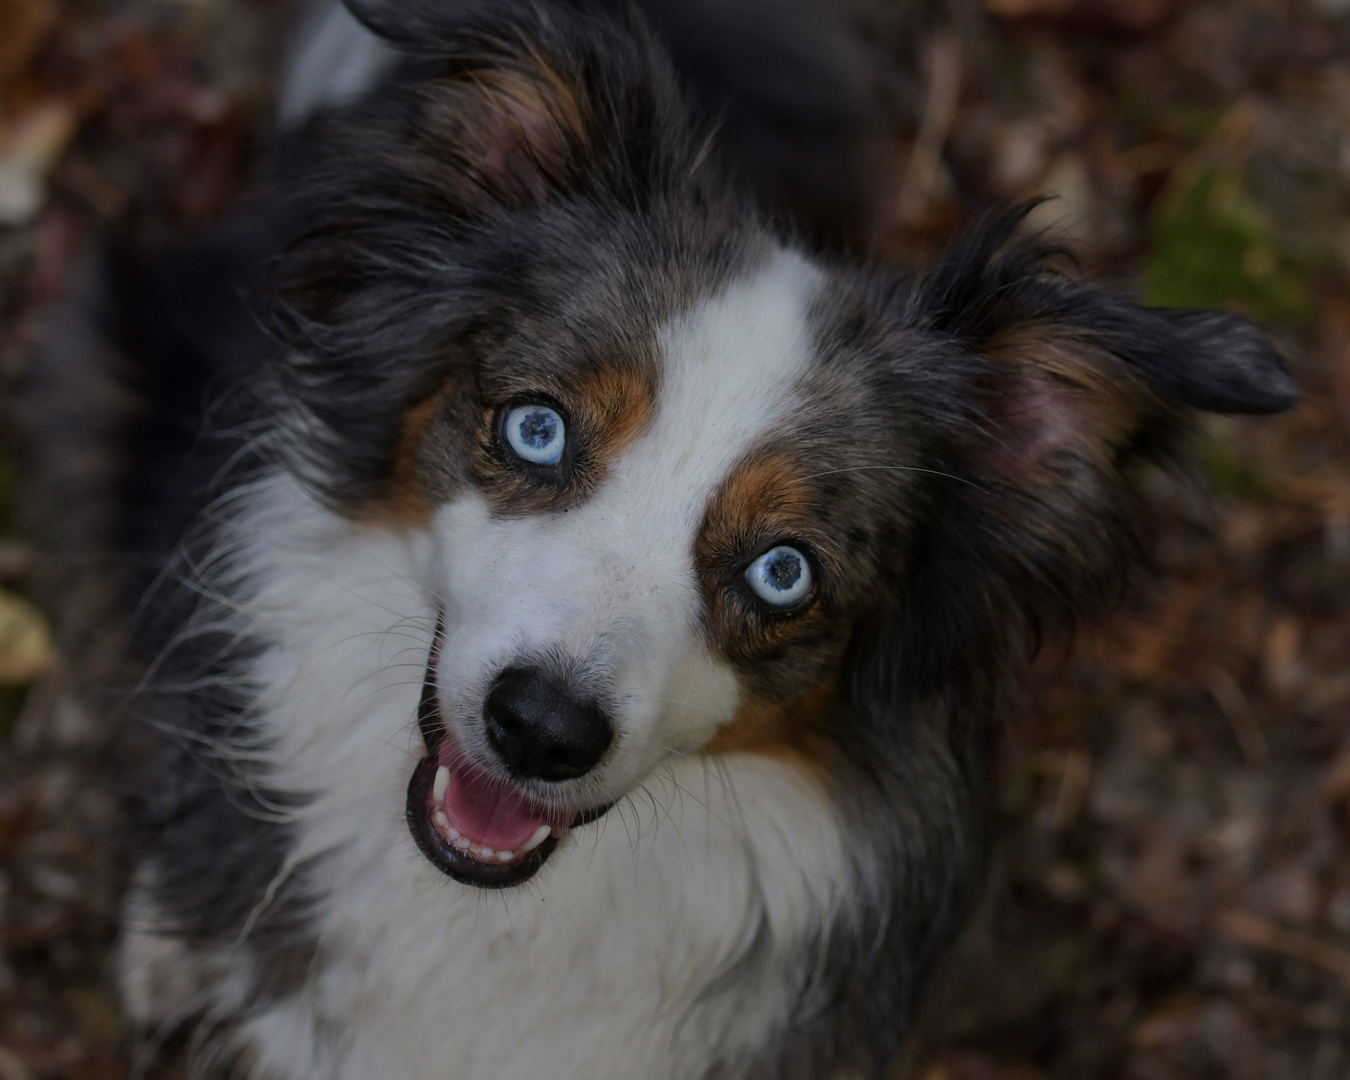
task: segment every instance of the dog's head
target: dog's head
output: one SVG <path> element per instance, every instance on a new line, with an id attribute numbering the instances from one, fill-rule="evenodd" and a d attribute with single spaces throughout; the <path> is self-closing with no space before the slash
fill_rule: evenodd
<path id="1" fill-rule="evenodd" d="M 1019 213 L 984 222 L 920 277 L 820 264 L 776 238 L 719 172 L 659 53 L 642 28 L 560 9 L 499 24 L 471 13 L 444 27 L 409 4 L 402 33 L 392 5 L 365 14 L 392 36 L 419 43 L 420 59 L 383 96 L 326 120 L 320 223 L 282 262 L 278 291 L 294 466 L 343 513 L 432 536 L 437 560 L 425 587 L 435 619 L 420 717 L 428 751 L 410 785 L 409 820 L 423 851 L 449 875 L 480 885 L 513 885 L 537 871 L 567 829 L 602 812 L 672 756 L 737 750 L 781 754 L 823 770 L 906 727 L 906 709 L 933 695 L 980 710 L 1028 653 L 1040 627 L 1070 619 L 1116 589 L 1130 554 L 1132 464 L 1174 453 L 1188 406 L 1224 412 L 1267 412 L 1290 405 L 1295 391 L 1277 354 L 1237 316 L 1147 309 L 1066 278 L 1034 244 L 1014 239 Z"/>

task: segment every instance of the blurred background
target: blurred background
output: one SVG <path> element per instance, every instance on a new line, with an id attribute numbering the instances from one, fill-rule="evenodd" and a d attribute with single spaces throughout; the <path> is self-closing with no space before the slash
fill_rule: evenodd
<path id="1" fill-rule="evenodd" d="M 1207 420 L 1200 450 L 1203 487 L 1146 477 L 1155 572 L 1105 624 L 1044 658 L 1025 712 L 1003 732 L 998 795 L 1004 836 L 987 906 L 934 998 L 904 1074 L 924 1080 L 1176 1080 L 1350 1078 L 1350 0 L 972 0 L 925 7 L 848 0 L 847 16 L 898 75 L 883 88 L 889 132 L 871 243 L 879 256 L 920 265 L 978 212 L 1044 191 L 1059 196 L 1035 212 L 1091 274 L 1166 305 L 1225 306 L 1258 318 L 1287 349 L 1307 399 L 1276 420 Z M 285 11 L 277 0 L 0 0 L 0 393 L 12 398 L 34 341 L 82 254 L 112 229 L 152 242 L 209 225 L 246 186 L 252 150 L 267 133 Z M 75 677 L 54 655 L 41 550 L 22 535 L 12 440 L 0 430 L 0 1078 L 127 1078 L 135 1064 L 110 993 L 107 967 L 120 877 L 118 816 L 96 739 L 70 716 L 63 687 Z M 172 1047 L 148 1066 L 150 1078 L 184 1075 Z"/>

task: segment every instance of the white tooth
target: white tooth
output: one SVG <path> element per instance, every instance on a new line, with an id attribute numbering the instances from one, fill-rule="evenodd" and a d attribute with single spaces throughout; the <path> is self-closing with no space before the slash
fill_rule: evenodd
<path id="1" fill-rule="evenodd" d="M 479 847 L 477 854 L 483 859 L 488 860 L 493 859 L 497 853 L 491 848 L 483 845 Z"/>
<path id="2" fill-rule="evenodd" d="M 435 775 L 432 792 L 434 801 L 438 802 L 442 801 L 447 791 L 450 778 L 450 774 L 449 769 L 445 766 L 439 766 Z"/>
<path id="3" fill-rule="evenodd" d="M 468 852 L 472 843 L 466 838 L 461 835 L 451 841 L 453 847 L 462 852 Z"/>
<path id="4" fill-rule="evenodd" d="M 451 828 L 447 817 L 445 813 L 442 809 L 438 808 L 433 812 L 433 820 L 438 829 L 441 831 L 443 835 L 447 835 Z"/>
<path id="5" fill-rule="evenodd" d="M 551 832 L 551 827 L 545 824 L 538 827 L 533 835 L 518 850 L 521 855 L 527 853 L 538 847 L 544 840 L 548 838 Z"/>
<path id="6" fill-rule="evenodd" d="M 461 834 L 457 828 L 447 822 L 445 828 L 446 836 L 452 841 L 460 838 Z"/>
<path id="7" fill-rule="evenodd" d="M 499 851 L 497 854 L 497 859 L 503 863 L 508 863 L 512 861 L 516 858 L 516 853 L 508 850 L 509 851 Z"/>

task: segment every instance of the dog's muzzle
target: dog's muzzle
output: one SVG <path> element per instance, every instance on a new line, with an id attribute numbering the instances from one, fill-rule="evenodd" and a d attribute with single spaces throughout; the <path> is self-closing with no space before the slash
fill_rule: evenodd
<path id="1" fill-rule="evenodd" d="M 487 888 L 504 888 L 529 880 L 550 856 L 568 830 L 598 819 L 608 808 L 608 804 L 578 812 L 532 798 L 511 780 L 496 775 L 471 758 L 448 732 L 441 715 L 435 678 L 443 628 L 439 618 L 419 702 L 418 721 L 428 751 L 409 782 L 406 814 L 409 828 L 420 850 L 440 871 L 461 882 Z M 502 672 L 487 695 L 483 713 L 488 740 L 514 778 L 558 782 L 583 776 L 597 765 L 613 740 L 613 724 L 602 708 L 577 696 L 545 673 L 529 668 L 512 668 Z"/>

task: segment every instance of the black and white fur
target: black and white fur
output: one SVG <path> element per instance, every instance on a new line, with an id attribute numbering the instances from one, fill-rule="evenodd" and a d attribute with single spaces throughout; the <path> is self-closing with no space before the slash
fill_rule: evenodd
<path id="1" fill-rule="evenodd" d="M 1112 599 L 1134 561 L 1132 470 L 1176 458 L 1188 411 L 1273 412 L 1295 397 L 1280 357 L 1237 316 L 1149 310 L 1061 275 L 1010 214 L 977 227 L 920 276 L 815 255 L 761 213 L 686 97 L 661 41 L 623 4 L 353 3 L 382 41 L 358 36 L 328 55 L 358 56 L 373 85 L 299 52 L 270 191 L 209 240 L 151 261 L 114 259 L 98 315 L 142 397 L 119 490 L 141 684 L 130 711 L 152 739 L 139 775 L 140 835 L 117 974 L 127 1014 L 149 1033 L 186 1025 L 196 1033 L 197 1064 L 271 1078 L 656 1078 L 880 1076 L 903 1041 L 925 981 L 977 896 L 990 840 L 989 746 L 1043 635 Z M 614 737 L 598 764 L 573 779 L 509 778 L 523 796 L 577 820 L 528 879 L 488 892 L 423 853 L 410 783 L 448 738 L 493 775 L 509 776 L 485 731 L 484 700 L 503 671 L 525 663 L 546 670 L 609 717 Z M 500 411 L 522 398 L 557 402 L 583 433 L 564 470 L 543 474 L 512 460 L 499 439 Z M 766 611 L 744 585 L 747 560 L 785 539 L 809 551 L 817 583 L 801 610 Z M 358 30 L 330 10 L 326 46 Z M 593 395 L 620 394 L 585 424 Z"/>

